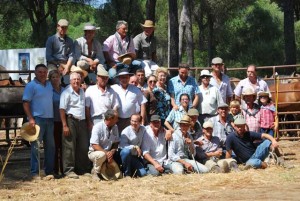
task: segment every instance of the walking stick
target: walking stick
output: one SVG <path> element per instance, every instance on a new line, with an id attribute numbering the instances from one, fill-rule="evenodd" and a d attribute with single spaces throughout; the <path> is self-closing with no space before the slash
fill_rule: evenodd
<path id="1" fill-rule="evenodd" d="M 279 91 L 278 93 L 279 87 L 279 77 L 277 72 L 275 72 L 275 85 L 276 87 L 275 94 L 276 92 L 275 97 L 275 106 L 277 118 L 278 118 L 278 113 L 277 115 L 278 111 L 278 95 Z M 277 133 L 279 128 L 276 128 L 278 129 L 274 131 L 274 138 L 276 139 L 278 135 L 279 138 L 279 134 Z"/>
<path id="2" fill-rule="evenodd" d="M 188 144 L 188 150 L 190 153 L 195 164 L 197 169 L 197 173 L 200 174 L 200 171 L 197 163 L 195 159 L 193 154 L 190 149 L 190 147 Z"/>

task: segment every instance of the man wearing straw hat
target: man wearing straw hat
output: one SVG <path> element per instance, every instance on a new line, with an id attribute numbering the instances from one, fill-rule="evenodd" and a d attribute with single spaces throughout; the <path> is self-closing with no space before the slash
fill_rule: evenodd
<path id="1" fill-rule="evenodd" d="M 142 28 L 143 28 L 143 32 L 139 34 L 133 39 L 136 52 L 138 61 L 139 60 L 141 60 L 141 64 L 142 68 L 144 68 L 146 76 L 147 77 L 152 74 L 154 73 L 154 72 L 158 67 L 157 63 L 156 65 L 157 60 L 156 49 L 156 39 L 154 35 L 155 26 L 153 21 L 149 20 L 145 20 L 144 24 L 141 24 Z"/>
<path id="2" fill-rule="evenodd" d="M 90 141 L 90 145 L 88 155 L 89 159 L 93 162 L 93 167 L 92 172 L 93 178 L 99 180 L 100 170 L 104 162 L 111 163 L 116 156 L 118 146 L 119 142 L 119 136 L 118 129 L 116 123 L 118 119 L 118 115 L 116 111 L 109 108 L 104 114 L 104 119 L 102 120 L 93 127 Z"/>
<path id="3" fill-rule="evenodd" d="M 189 131 L 191 124 L 191 120 L 189 116 L 185 115 L 184 115 L 178 123 L 179 124 L 179 128 L 175 130 L 175 131 L 172 136 L 173 138 L 170 142 L 168 152 L 169 159 L 171 160 L 170 168 L 173 173 L 176 174 L 182 174 L 185 172 L 193 172 L 204 173 L 208 172 L 208 168 L 198 162 L 195 161 L 194 156 L 196 154 L 194 145 L 193 140 L 191 136 L 188 131 Z M 193 160 L 190 159 L 192 158 Z"/>
<path id="4" fill-rule="evenodd" d="M 95 38 L 96 30 L 100 30 L 100 27 L 97 27 L 90 23 L 86 23 L 83 28 L 84 32 L 84 36 L 83 36 L 79 38 L 74 41 L 74 56 L 77 62 L 77 66 L 82 68 L 87 71 L 95 71 L 99 63 L 104 64 L 105 60 L 103 54 L 102 46 L 99 41 Z"/>
<path id="5" fill-rule="evenodd" d="M 67 32 L 69 24 L 69 22 L 65 19 L 60 19 L 57 24 L 57 32 L 55 35 L 51 36 L 47 39 L 46 46 L 46 58 L 49 71 L 52 69 L 58 69 L 60 73 L 64 75 L 68 74 L 73 63 L 74 63 L 73 58 L 73 40 L 69 37 L 67 36 Z"/>
<path id="6" fill-rule="evenodd" d="M 52 104 L 53 89 L 50 82 L 47 79 L 48 68 L 43 64 L 38 64 L 35 68 L 35 78 L 29 83 L 25 86 L 23 97 L 23 107 L 28 119 L 30 126 L 35 127 L 36 124 L 39 125 L 40 129 L 38 140 L 39 142 L 43 142 L 45 150 L 45 155 L 44 170 L 46 175 L 50 175 L 53 174 L 54 168 L 54 159 L 55 147 L 54 138 L 53 131 L 54 133 L 53 110 L 53 102 Z M 31 175 L 34 177 L 38 176 L 39 172 L 39 162 L 38 158 L 39 152 L 39 147 L 37 140 L 34 140 L 31 144 Z"/>
<path id="7" fill-rule="evenodd" d="M 97 81 L 96 85 L 95 85 L 88 87 L 85 93 L 86 105 L 85 104 L 87 122 L 89 130 L 92 130 L 93 125 L 94 125 L 99 122 L 103 119 L 103 115 L 108 109 L 112 109 L 117 110 L 119 106 L 119 101 L 115 92 L 110 86 L 107 86 L 108 78 L 108 72 L 103 68 L 101 64 L 99 64 L 97 68 Z"/>
<path id="8" fill-rule="evenodd" d="M 70 85 L 65 88 L 61 95 L 60 102 L 60 114 L 62 122 L 63 128 L 63 135 L 62 139 L 63 151 L 63 164 L 64 174 L 69 178 L 79 179 L 78 174 L 90 173 L 90 162 L 88 156 L 87 157 L 89 142 L 89 136 L 85 119 L 85 95 L 83 89 L 80 88 L 81 82 L 81 75 L 77 72 L 71 72 L 70 77 Z"/>

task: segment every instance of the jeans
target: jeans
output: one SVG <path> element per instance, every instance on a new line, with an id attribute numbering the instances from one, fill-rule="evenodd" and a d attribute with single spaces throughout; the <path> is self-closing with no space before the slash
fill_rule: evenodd
<path id="1" fill-rule="evenodd" d="M 250 165 L 255 168 L 260 168 L 263 160 L 268 156 L 269 152 L 269 148 L 271 144 L 271 141 L 267 140 L 264 140 L 257 148 L 255 152 L 246 163 L 246 165 Z"/>
<path id="2" fill-rule="evenodd" d="M 147 173 L 144 167 L 144 165 L 142 159 L 136 156 L 131 154 L 131 149 L 125 148 L 123 148 L 120 153 L 121 158 L 122 162 L 122 168 L 125 176 L 133 176 L 136 170 L 136 172 L 137 176 L 142 177 L 146 175 L 147 175 Z"/>
<path id="3" fill-rule="evenodd" d="M 151 164 L 147 164 L 148 171 L 147 172 L 147 173 L 152 175 L 153 176 L 161 176 L 159 175 L 163 174 L 156 170 L 156 168 Z M 170 173 L 171 169 L 169 164 L 165 165 L 167 164 L 163 164 L 162 167 L 164 168 L 164 172 L 162 173 Z"/>
<path id="4" fill-rule="evenodd" d="M 272 129 L 264 128 L 260 128 L 260 133 L 266 133 L 272 136 L 273 138 L 274 136 L 274 130 Z"/>
<path id="5" fill-rule="evenodd" d="M 206 173 L 210 170 L 207 167 L 202 164 L 198 162 L 196 162 L 196 164 L 194 160 L 186 159 L 182 159 L 189 163 L 193 166 L 194 172 L 198 172 L 198 168 L 200 173 Z M 184 172 L 184 168 L 183 164 L 182 164 L 178 162 L 172 162 L 170 165 L 170 167 L 171 171 L 175 174 L 183 174 Z"/>
<path id="6" fill-rule="evenodd" d="M 44 152 L 44 170 L 46 175 L 53 174 L 54 168 L 54 164 L 55 146 L 53 133 L 54 131 L 54 123 L 52 118 L 45 118 L 35 117 L 35 120 L 36 124 L 40 126 L 40 131 L 38 139 L 40 144 L 43 140 Z M 34 175 L 39 173 L 39 166 L 40 162 L 39 157 L 39 151 L 38 142 L 36 141 L 35 141 L 31 143 L 31 162 L 30 160 L 31 168 L 31 174 Z"/>

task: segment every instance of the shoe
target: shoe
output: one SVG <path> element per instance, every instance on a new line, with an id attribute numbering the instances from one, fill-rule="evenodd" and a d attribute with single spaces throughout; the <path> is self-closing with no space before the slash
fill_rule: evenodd
<path id="1" fill-rule="evenodd" d="M 230 172 L 230 169 L 228 163 L 225 161 L 223 161 L 222 166 L 220 168 L 222 173 L 226 173 Z"/>
<path id="2" fill-rule="evenodd" d="M 50 174 L 48 175 L 44 177 L 43 176 L 43 180 L 51 180 L 55 179 L 54 175 Z"/>
<path id="3" fill-rule="evenodd" d="M 30 180 L 33 181 L 37 181 L 41 180 L 41 177 L 38 175 L 31 175 Z"/>
<path id="4" fill-rule="evenodd" d="M 229 167 L 231 170 L 232 171 L 236 172 L 240 172 L 240 170 L 237 163 L 235 161 L 231 161 L 233 162 L 230 162 Z"/>
<path id="5" fill-rule="evenodd" d="M 75 179 L 79 179 L 79 176 L 74 172 L 70 172 L 66 174 L 66 177 L 69 178 Z"/>
<path id="6" fill-rule="evenodd" d="M 250 165 L 248 164 L 246 165 L 245 165 L 243 169 L 244 171 L 247 170 L 254 168 Z"/>
<path id="7" fill-rule="evenodd" d="M 100 181 L 101 180 L 98 173 L 97 172 L 94 168 L 93 168 L 91 172 L 92 178 L 92 179 L 96 181 Z"/>
<path id="8" fill-rule="evenodd" d="M 217 166 L 212 167 L 210 171 L 212 173 L 222 173 L 222 171 L 220 167 L 216 165 Z"/>

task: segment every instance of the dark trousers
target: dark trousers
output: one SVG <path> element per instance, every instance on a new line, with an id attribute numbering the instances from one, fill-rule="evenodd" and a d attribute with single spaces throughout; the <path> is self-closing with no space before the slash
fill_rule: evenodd
<path id="1" fill-rule="evenodd" d="M 62 126 L 62 122 L 54 122 L 54 132 L 55 150 L 55 154 L 54 169 L 54 173 L 59 174 L 59 173 L 63 174 L 63 164 L 62 155 L 63 157 L 62 150 L 62 137 L 63 133 Z"/>
<path id="2" fill-rule="evenodd" d="M 66 174 L 71 171 L 73 171 L 78 174 L 80 175 L 86 173 L 90 173 L 91 169 L 91 163 L 88 157 L 89 140 L 90 138 L 85 120 L 78 120 L 68 117 L 67 119 L 67 123 L 70 130 L 70 135 L 68 136 L 64 136 L 64 134 L 62 139 L 63 147 L 63 165 L 64 173 Z"/>

